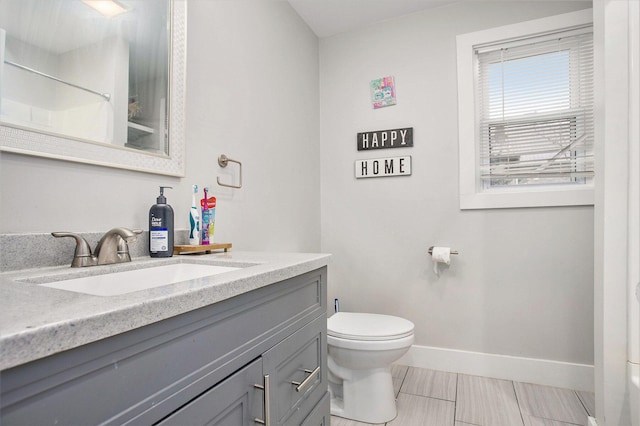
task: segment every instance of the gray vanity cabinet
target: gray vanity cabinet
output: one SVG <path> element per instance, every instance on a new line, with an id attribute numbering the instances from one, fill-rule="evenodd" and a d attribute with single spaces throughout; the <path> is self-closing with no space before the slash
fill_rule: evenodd
<path id="1" fill-rule="evenodd" d="M 237 426 L 258 424 L 263 420 L 269 425 L 329 425 L 329 399 L 327 389 L 326 328 L 326 267 L 316 270 L 248 292 L 212 305 L 71 350 L 0 372 L 1 393 L 0 422 L 3 426 L 16 425 L 113 424 L 204 425 Z"/>

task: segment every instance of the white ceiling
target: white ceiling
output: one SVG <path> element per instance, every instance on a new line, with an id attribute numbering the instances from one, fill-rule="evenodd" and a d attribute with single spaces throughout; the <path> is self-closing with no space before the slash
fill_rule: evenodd
<path id="1" fill-rule="evenodd" d="M 106 20 L 80 2 L 67 0 L 0 0 L 0 26 L 15 37 L 49 50 L 61 52 L 72 49 L 84 44 L 89 44 L 94 38 L 99 39 L 114 28 L 104 28 L 109 23 L 119 26 L 123 20 L 131 19 L 131 13 L 124 14 L 116 19 Z M 428 9 L 453 3 L 461 0 L 287 0 L 314 32 L 320 38 L 360 28 L 386 20 Z M 134 10 L 156 4 L 162 4 L 162 2 L 146 0 L 120 0 Z M 40 17 L 41 21 L 34 21 L 35 17 Z M 79 22 L 89 24 L 82 26 Z"/>
<path id="2" fill-rule="evenodd" d="M 309 26 L 317 36 L 321 38 L 360 28 L 386 20 L 432 8 L 454 3 L 459 0 L 287 0 Z"/>

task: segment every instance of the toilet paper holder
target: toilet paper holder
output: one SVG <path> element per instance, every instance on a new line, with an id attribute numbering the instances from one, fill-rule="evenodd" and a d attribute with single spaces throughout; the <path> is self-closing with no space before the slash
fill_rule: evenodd
<path id="1" fill-rule="evenodd" d="M 452 250 L 451 249 L 450 254 L 454 255 L 458 255 L 459 254 L 457 250 Z M 431 256 L 433 251 L 434 246 L 431 246 L 432 247 L 429 247 L 428 252 Z"/>

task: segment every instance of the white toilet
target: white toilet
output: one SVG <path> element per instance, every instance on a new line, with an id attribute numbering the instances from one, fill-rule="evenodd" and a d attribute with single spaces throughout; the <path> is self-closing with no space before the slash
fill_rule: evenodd
<path id="1" fill-rule="evenodd" d="M 391 364 L 407 352 L 414 340 L 414 323 L 405 319 L 388 315 L 361 313 L 338 312 L 327 320 L 328 363 L 329 377 L 329 389 L 331 396 L 331 414 L 337 416 L 361 422 L 374 423 L 384 423 L 395 418 L 397 414 L 395 398 L 390 368 Z"/>

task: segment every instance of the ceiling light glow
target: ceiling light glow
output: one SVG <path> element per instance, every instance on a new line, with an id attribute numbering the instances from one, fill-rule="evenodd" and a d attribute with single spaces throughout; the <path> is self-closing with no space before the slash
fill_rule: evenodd
<path id="1" fill-rule="evenodd" d="M 94 9 L 106 17 L 113 17 L 125 12 L 127 12 L 127 8 L 116 0 L 83 0 L 81 1 Z"/>

